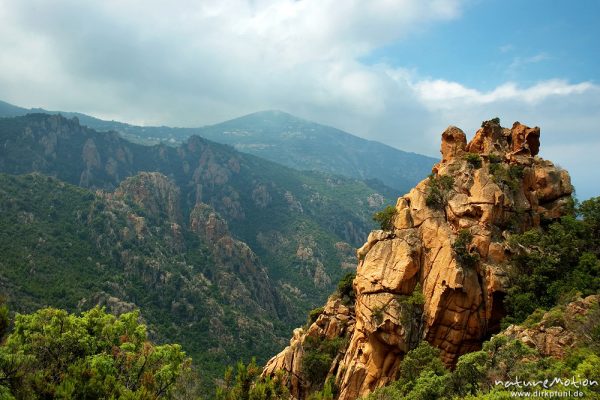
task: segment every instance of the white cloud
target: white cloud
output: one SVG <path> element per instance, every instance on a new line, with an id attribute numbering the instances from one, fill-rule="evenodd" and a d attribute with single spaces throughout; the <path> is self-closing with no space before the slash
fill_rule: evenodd
<path id="1" fill-rule="evenodd" d="M 509 82 L 501 85 L 489 92 L 482 92 L 472 88 L 468 88 L 459 83 L 442 80 L 424 80 L 416 82 L 412 85 L 421 100 L 431 108 L 454 108 L 457 100 L 469 104 L 489 104 L 501 101 L 511 100 L 534 104 L 545 100 L 549 97 L 577 95 L 592 91 L 600 87 L 589 82 L 584 82 L 576 84 L 571 84 L 564 80 L 551 80 L 543 81 L 529 87 L 521 88 L 515 83 Z"/>
<path id="2" fill-rule="evenodd" d="M 543 61 L 550 60 L 551 58 L 548 54 L 544 53 L 539 53 L 532 56 L 526 57 L 515 57 L 508 67 L 507 70 L 508 73 L 515 73 L 519 69 L 529 64 L 534 64 L 539 63 Z"/>

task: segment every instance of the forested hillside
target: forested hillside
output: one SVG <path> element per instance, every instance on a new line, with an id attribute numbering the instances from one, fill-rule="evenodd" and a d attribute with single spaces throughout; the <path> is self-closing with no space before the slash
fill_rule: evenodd
<path id="1" fill-rule="evenodd" d="M 37 114 L 24 117 L 0 119 L 0 170 L 14 175 L 1 175 L 1 241 L 0 281 L 12 311 L 29 312 L 48 305 L 72 311 L 85 310 L 100 303 L 115 313 L 139 309 L 153 339 L 181 343 L 210 382 L 224 370 L 225 365 L 256 356 L 261 363 L 284 343 L 284 338 L 310 308 L 322 301 L 341 276 L 354 268 L 354 246 L 362 241 L 371 226 L 371 213 L 389 200 L 360 181 L 313 172 L 301 173 L 194 136 L 178 149 L 163 145 L 150 147 L 129 143 L 114 133 L 99 133 L 59 116 Z"/>
<path id="2" fill-rule="evenodd" d="M 39 172 L 82 187 L 113 190 L 126 178 L 142 171 L 157 171 L 169 177 L 179 189 L 181 214 L 186 223 L 194 207 L 201 203 L 210 205 L 226 220 L 233 235 L 246 242 L 259 257 L 278 286 L 286 286 L 286 292 L 295 294 L 293 302 L 299 301 L 307 306 L 323 300 L 323 289 L 331 290 L 334 282 L 345 273 L 344 268 L 354 268 L 354 257 L 352 247 L 361 244 L 372 226 L 371 214 L 389 200 L 390 193 L 381 193 L 360 181 L 314 172 L 303 173 L 248 155 L 241 154 L 227 146 L 216 144 L 194 136 L 178 148 L 160 145 L 150 147 L 133 144 L 122 139 L 116 133 L 99 133 L 81 126 L 76 120 L 68 120 L 63 117 L 36 114 L 24 117 L 0 119 L 0 171 L 12 174 Z"/>
<path id="3" fill-rule="evenodd" d="M 11 311 L 28 312 L 47 306 L 61 308 L 72 312 L 85 311 L 99 304 L 116 314 L 140 310 L 141 318 L 148 324 L 150 336 L 160 342 L 177 342 L 192 357 L 208 382 L 223 371 L 226 365 L 241 359 L 248 360 L 254 355 L 263 360 L 284 343 L 282 336 L 288 332 L 289 314 L 288 306 L 255 254 L 244 244 L 231 237 L 223 220 L 207 204 L 195 210 L 193 228 L 185 228 L 161 213 L 169 205 L 160 198 L 160 188 L 175 190 L 166 178 L 157 174 L 142 174 L 128 180 L 114 193 L 93 192 L 38 174 L 15 177 L 2 174 L 0 178 L 0 265 L 0 282 Z M 130 186 L 135 183 L 149 192 L 146 205 L 135 201 L 135 194 Z M 165 191 L 166 198 L 177 193 Z"/>

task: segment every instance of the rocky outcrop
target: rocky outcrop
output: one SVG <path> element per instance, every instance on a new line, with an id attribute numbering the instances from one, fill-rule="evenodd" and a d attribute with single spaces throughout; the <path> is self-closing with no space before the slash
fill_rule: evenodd
<path id="1" fill-rule="evenodd" d="M 190 230 L 199 234 L 206 240 L 210 242 L 216 242 L 221 238 L 229 234 L 227 223 L 211 206 L 203 203 L 197 203 L 190 214 Z"/>
<path id="2" fill-rule="evenodd" d="M 247 244 L 232 237 L 226 221 L 209 205 L 198 202 L 190 214 L 189 227 L 207 246 L 215 263 L 219 266 L 218 271 L 212 277 L 213 281 L 222 289 L 224 297 L 235 303 L 242 303 L 247 300 L 251 300 L 270 313 L 277 314 L 278 296 L 269 278 L 266 269 L 262 266 L 258 257 Z M 244 285 L 238 284 L 240 279 Z"/>
<path id="3" fill-rule="evenodd" d="M 170 222 L 177 223 L 181 223 L 180 196 L 179 189 L 175 183 L 162 174 L 157 172 L 142 172 L 134 176 L 124 180 L 115 191 L 115 196 L 125 198 L 142 208 L 152 216 L 159 219 L 165 219 Z"/>
<path id="4" fill-rule="evenodd" d="M 355 320 L 354 308 L 345 303 L 337 296 L 331 296 L 315 321 L 307 328 L 298 328 L 294 330 L 289 346 L 273 358 L 269 360 L 263 372 L 263 376 L 275 376 L 281 369 L 286 373 L 285 378 L 290 391 L 295 398 L 305 398 L 309 393 L 311 389 L 315 389 L 314 385 L 307 378 L 307 372 L 303 368 L 303 362 L 305 351 L 310 348 L 310 341 L 332 341 L 337 339 L 348 340 L 354 332 Z M 336 377 L 345 349 L 341 348 L 333 358 L 332 364 L 326 376 L 322 377 L 323 383 L 327 378 Z"/>
<path id="5" fill-rule="evenodd" d="M 442 162 L 447 161 L 465 152 L 466 144 L 467 146 L 466 136 L 462 130 L 453 126 L 449 126 L 442 134 L 442 146 L 441 144 Z"/>
<path id="6" fill-rule="evenodd" d="M 357 275 L 354 281 L 356 321 L 348 347 L 336 370 L 335 380 L 340 391 L 339 399 L 348 400 L 364 396 L 394 379 L 403 356 L 422 339 L 439 348 L 444 362 L 451 367 L 462 354 L 479 349 L 484 338 L 499 330 L 499 323 L 504 314 L 502 302 L 508 283 L 503 266 L 507 259 L 509 250 L 505 243 L 507 236 L 538 226 L 542 219 L 551 219 L 564 215 L 572 190 L 568 174 L 548 161 L 538 158 L 540 128 L 530 128 L 517 122 L 509 130 L 493 120 L 485 123 L 468 144 L 461 129 L 450 127 L 442 134 L 442 161 L 433 167 L 432 175 L 421 182 L 407 194 L 398 199 L 390 231 L 373 231 L 366 242 L 357 252 L 358 262 Z M 281 354 L 268 364 L 265 371 L 273 371 Z M 304 395 L 292 385 L 292 395 L 300 400 Z M 286 368 L 294 376 L 299 370 Z"/>
<path id="7" fill-rule="evenodd" d="M 558 307 L 544 314 L 539 322 L 527 326 L 521 325 L 510 325 L 502 334 L 512 339 L 518 339 L 528 346 L 537 350 L 540 355 L 561 358 L 565 356 L 568 350 L 576 345 L 588 342 L 592 339 L 586 325 L 595 326 L 589 323 L 597 323 L 600 313 L 600 295 L 593 295 L 572 302 L 563 307 Z"/>

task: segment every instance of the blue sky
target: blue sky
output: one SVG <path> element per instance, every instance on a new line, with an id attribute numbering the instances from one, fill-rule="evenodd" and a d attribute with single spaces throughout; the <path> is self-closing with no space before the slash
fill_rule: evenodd
<path id="1" fill-rule="evenodd" d="M 470 138 L 483 120 L 498 116 L 506 127 L 517 121 L 542 127 L 541 155 L 569 169 L 580 198 L 600 195 L 597 173 L 600 150 L 600 49 L 598 44 L 600 1 L 582 0 L 343 0 L 174 0 L 168 3 L 161 0 L 0 0 L 0 99 L 22 106 L 83 112 L 103 118 L 144 125 L 201 126 L 261 110 L 278 109 L 405 150 L 439 157 L 440 133 L 449 125 L 459 126 Z"/>
<path id="2" fill-rule="evenodd" d="M 410 37 L 376 49 L 362 59 L 364 63 L 372 64 L 384 62 L 396 66 L 418 70 L 422 75 L 456 81 L 481 90 L 490 90 L 508 80 L 516 81 L 524 85 L 531 85 L 538 81 L 557 78 L 572 81 L 599 81 L 600 1 L 594 0 L 567 1 L 563 0 L 479 0 L 467 4 L 460 18 L 437 24 L 431 24 L 413 33 Z"/>

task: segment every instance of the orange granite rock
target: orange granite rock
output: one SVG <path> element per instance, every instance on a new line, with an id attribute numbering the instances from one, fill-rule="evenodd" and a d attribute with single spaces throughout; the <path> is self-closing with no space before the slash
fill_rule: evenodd
<path id="1" fill-rule="evenodd" d="M 357 251 L 358 265 L 353 287 L 356 295 L 352 329 L 343 332 L 349 339 L 348 347 L 331 368 L 330 375 L 335 377 L 340 400 L 353 400 L 366 395 L 395 379 L 401 359 L 422 339 L 439 348 L 444 362 L 451 367 L 462 354 L 479 349 L 483 340 L 500 329 L 500 321 L 504 314 L 502 302 L 508 283 L 504 266 L 509 250 L 504 241 L 513 233 L 519 233 L 539 225 L 541 218 L 557 218 L 564 214 L 571 199 L 572 189 L 568 173 L 536 156 L 539 149 L 539 129 L 515 123 L 512 129 L 503 128 L 494 121 L 487 121 L 467 145 L 463 131 L 451 126 L 442 134 L 442 161 L 432 168 L 434 173 L 397 201 L 392 231 L 372 231 L 366 243 Z M 304 399 L 307 393 L 301 368 L 301 345 L 306 335 L 315 334 L 331 337 L 341 334 L 337 329 L 326 330 L 321 326 L 337 319 L 335 305 L 330 301 L 324 314 L 305 333 L 295 333 L 290 346 L 268 363 L 264 373 L 272 374 L 278 369 L 284 369 L 290 377 L 291 395 L 297 399 Z M 453 184 L 441 197 L 443 204 L 433 205 L 428 201 L 434 180 L 449 175 Z M 456 244 L 460 231 L 468 231 L 469 243 Z"/>

